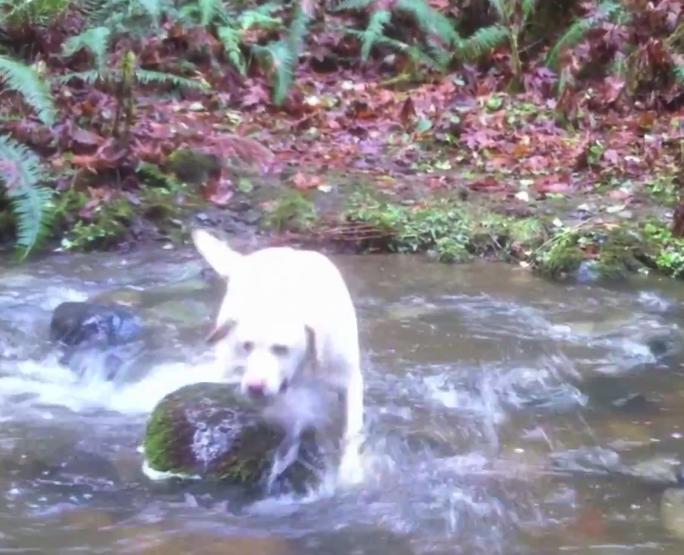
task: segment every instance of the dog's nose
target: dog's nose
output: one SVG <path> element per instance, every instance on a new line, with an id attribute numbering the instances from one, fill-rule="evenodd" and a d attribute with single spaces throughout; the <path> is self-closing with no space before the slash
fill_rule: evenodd
<path id="1" fill-rule="evenodd" d="M 262 397 L 265 392 L 265 385 L 262 383 L 252 383 L 247 386 L 247 391 L 250 396 L 255 397 Z"/>

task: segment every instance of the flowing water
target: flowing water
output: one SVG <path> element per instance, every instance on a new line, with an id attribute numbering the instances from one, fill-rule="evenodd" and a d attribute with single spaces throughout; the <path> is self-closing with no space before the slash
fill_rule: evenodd
<path id="1" fill-rule="evenodd" d="M 358 307 L 366 381 L 367 444 L 364 453 L 367 479 L 358 489 L 247 501 L 235 493 L 148 479 L 143 473 L 139 448 L 148 414 L 161 397 L 184 384 L 211 378 L 203 341 L 221 292 L 200 278 L 201 263 L 194 252 L 154 250 L 123 256 L 100 254 L 56 257 L 0 272 L 0 553 L 180 553 L 248 555 L 393 554 L 680 554 L 684 551 L 679 513 L 661 516 L 662 493 L 684 456 L 684 353 L 680 353 L 684 292 L 678 283 L 648 278 L 612 287 L 551 284 L 515 267 L 492 264 L 446 266 L 415 256 L 338 256 Z M 127 364 L 114 380 L 107 380 L 97 351 L 81 353 L 69 369 L 59 363 L 59 349 L 47 340 L 51 311 L 61 302 L 99 296 L 132 304 L 150 328 L 143 342 L 122 352 Z"/>

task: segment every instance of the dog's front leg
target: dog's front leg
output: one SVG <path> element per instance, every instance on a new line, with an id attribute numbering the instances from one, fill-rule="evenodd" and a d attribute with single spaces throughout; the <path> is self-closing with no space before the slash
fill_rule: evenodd
<path id="1" fill-rule="evenodd" d="M 274 454 L 274 458 L 267 484 L 267 492 L 270 493 L 276 481 L 297 459 L 299 452 L 300 444 L 299 433 L 293 434 L 288 433 L 279 446 Z"/>
<path id="2" fill-rule="evenodd" d="M 360 452 L 363 439 L 363 413 L 364 409 L 363 400 L 364 395 L 363 386 L 363 379 L 360 371 L 357 367 L 351 374 L 345 397 L 345 403 L 346 421 L 343 439 L 342 455 L 340 464 L 339 475 L 340 480 L 348 484 L 359 483 L 363 478 L 363 471 L 361 463 Z"/>

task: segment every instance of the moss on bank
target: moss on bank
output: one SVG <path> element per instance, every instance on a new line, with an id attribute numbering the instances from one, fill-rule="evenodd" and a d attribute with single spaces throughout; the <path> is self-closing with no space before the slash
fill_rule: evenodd
<path id="1" fill-rule="evenodd" d="M 684 275 L 684 239 L 675 238 L 663 223 L 654 219 L 642 221 L 596 216 L 571 225 L 545 215 L 519 215 L 506 213 L 505 207 L 490 206 L 454 196 L 430 197 L 423 201 L 404 201 L 361 187 L 347 196 L 346 205 L 339 216 L 332 221 L 318 214 L 311 196 L 298 192 L 288 192 L 281 204 L 277 200 L 271 208 L 272 220 L 278 223 L 270 227 L 279 231 L 287 230 L 306 243 L 344 243 L 362 251 L 382 251 L 404 253 L 427 253 L 444 262 L 462 262 L 476 257 L 520 263 L 549 278 L 560 279 L 577 276 L 579 272 L 593 279 L 612 280 L 621 279 L 631 273 L 653 270 L 675 278 Z"/>

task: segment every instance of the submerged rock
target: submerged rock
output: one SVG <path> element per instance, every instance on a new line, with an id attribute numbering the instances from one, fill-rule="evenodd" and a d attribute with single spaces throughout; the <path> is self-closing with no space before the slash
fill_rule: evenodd
<path id="1" fill-rule="evenodd" d="M 337 455 L 331 440 L 339 434 L 339 422 L 332 404 L 331 392 L 294 390 L 278 397 L 278 403 L 267 406 L 253 402 L 240 394 L 237 386 L 213 383 L 200 383 L 184 387 L 168 395 L 157 405 L 148 422 L 144 443 L 144 449 L 147 465 L 154 471 L 190 476 L 250 487 L 277 484 L 300 491 L 316 484 L 329 462 L 333 462 Z M 271 483 L 274 461 L 296 441 L 300 442 L 299 457 Z"/>
<path id="2" fill-rule="evenodd" d="M 142 335 L 143 325 L 141 321 L 135 314 L 123 307 L 85 302 L 66 302 L 59 305 L 54 311 L 50 325 L 50 336 L 52 340 L 71 347 L 85 343 L 96 343 L 108 346 L 124 344 L 136 340 Z"/>

